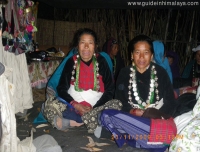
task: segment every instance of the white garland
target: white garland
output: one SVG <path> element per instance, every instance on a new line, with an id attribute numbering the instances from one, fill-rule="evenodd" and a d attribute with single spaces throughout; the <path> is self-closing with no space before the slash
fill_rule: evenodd
<path id="1" fill-rule="evenodd" d="M 138 106 L 142 109 L 144 109 L 148 108 L 149 105 L 153 103 L 151 103 L 152 101 L 150 100 L 154 100 L 153 97 L 154 92 L 155 90 L 156 99 L 156 101 L 157 99 L 156 104 L 158 104 L 159 100 L 158 92 L 159 94 L 159 92 L 157 88 L 158 87 L 158 83 L 157 82 L 158 78 L 156 74 L 157 74 L 157 70 L 156 72 L 154 64 L 151 68 L 151 77 L 149 91 L 148 97 L 146 101 L 142 101 L 142 100 L 139 96 L 136 80 L 136 72 L 134 67 L 131 67 L 130 69 L 131 71 L 130 76 L 128 89 L 129 89 L 128 93 L 129 97 L 128 99 L 129 99 L 128 103 L 134 108 L 135 108 L 135 104 L 132 101 L 132 94 L 131 92 L 133 91 L 133 96 L 134 94 L 135 99 L 140 106 Z M 154 74 L 154 79 L 153 77 Z M 132 87 L 132 91 L 131 90 Z"/>
<path id="2" fill-rule="evenodd" d="M 79 73 L 76 72 L 75 71 L 77 67 L 78 61 L 77 61 L 79 57 L 80 59 L 80 55 L 77 54 L 76 56 L 76 60 L 74 61 L 75 63 L 73 67 L 71 79 L 72 82 L 73 80 L 75 88 L 77 87 L 78 91 L 81 91 L 81 89 L 79 89 L 79 80 L 76 81 L 78 82 L 74 82 L 75 78 L 76 78 L 77 78 L 76 74 L 77 76 L 78 73 L 78 79 L 79 78 L 79 74 L 81 73 L 77 72 Z M 96 77 L 95 75 L 96 79 L 96 84 L 95 83 L 95 78 L 94 81 L 94 88 L 95 86 L 96 85 L 96 90 L 94 91 L 99 91 L 100 90 L 99 79 L 99 66 L 98 68 L 99 64 L 100 63 L 98 63 L 96 58 L 96 54 L 94 52 L 94 55 L 93 55 L 95 59 L 95 62 L 96 60 L 94 67 L 93 68 L 94 70 L 94 74 L 96 69 Z M 76 73 L 75 77 L 74 76 L 75 72 Z M 80 68 L 80 65 L 79 66 Z"/>

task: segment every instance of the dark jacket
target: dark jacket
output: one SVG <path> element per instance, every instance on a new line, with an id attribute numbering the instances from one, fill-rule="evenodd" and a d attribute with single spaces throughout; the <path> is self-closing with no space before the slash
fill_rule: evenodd
<path id="1" fill-rule="evenodd" d="M 150 66 L 154 65 L 157 72 L 158 81 L 157 79 L 158 85 L 158 89 L 159 93 L 158 94 L 161 100 L 163 97 L 163 102 L 164 102 L 163 106 L 159 109 L 160 111 L 166 114 L 173 115 L 174 111 L 175 111 L 176 105 L 174 97 L 173 88 L 170 80 L 167 73 L 166 72 L 162 67 L 156 64 L 152 63 L 153 64 Z M 123 106 L 122 110 L 128 112 L 132 109 L 131 105 L 128 102 L 128 94 L 129 88 L 128 90 L 130 76 L 129 75 L 131 71 L 130 72 L 130 67 L 132 66 L 127 66 L 129 67 L 126 67 L 121 70 L 116 83 L 115 99 L 116 99 L 120 100 L 123 104 Z M 140 97 L 146 101 L 147 97 L 148 97 L 150 80 L 150 75 L 151 67 L 150 67 L 142 74 L 136 71 L 137 80 L 137 86 L 139 93 Z M 132 101 L 134 104 L 138 104 L 137 103 L 133 94 L 133 91 L 131 91 L 132 97 Z M 156 100 L 154 95 L 154 97 L 154 103 Z"/>
<path id="2" fill-rule="evenodd" d="M 99 73 L 102 77 L 103 82 L 104 84 L 104 88 L 105 90 L 102 96 L 97 102 L 94 106 L 93 108 L 96 107 L 100 106 L 104 104 L 108 101 L 112 99 L 114 94 L 114 84 L 110 70 L 108 65 L 107 62 L 103 56 L 99 55 L 98 54 L 97 61 L 99 64 Z M 68 94 L 68 90 L 70 86 L 72 72 L 74 64 L 74 61 L 72 56 L 66 63 L 62 73 L 60 79 L 59 83 L 57 87 L 57 90 L 59 97 L 63 98 L 65 100 L 70 103 L 70 102 L 74 100 L 71 96 L 72 95 Z"/>

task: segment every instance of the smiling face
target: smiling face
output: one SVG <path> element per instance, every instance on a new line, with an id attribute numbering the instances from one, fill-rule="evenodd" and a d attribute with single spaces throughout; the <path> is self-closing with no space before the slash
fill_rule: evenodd
<path id="1" fill-rule="evenodd" d="M 132 57 L 135 65 L 138 71 L 141 73 L 145 72 L 147 68 L 148 68 L 153 57 L 153 54 L 152 54 L 150 45 L 146 42 L 144 41 L 140 41 L 136 43 L 135 43 L 133 52 L 132 53 Z"/>
<path id="2" fill-rule="evenodd" d="M 90 60 L 92 57 L 95 51 L 96 46 L 94 37 L 92 35 L 88 34 L 85 34 L 81 35 L 79 40 L 78 47 L 79 53 L 82 60 L 86 62 Z"/>

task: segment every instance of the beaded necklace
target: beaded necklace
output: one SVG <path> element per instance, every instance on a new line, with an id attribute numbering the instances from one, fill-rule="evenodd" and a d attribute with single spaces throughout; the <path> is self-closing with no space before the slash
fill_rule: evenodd
<path id="1" fill-rule="evenodd" d="M 83 89 L 80 89 L 79 86 L 79 79 L 80 69 L 80 65 L 81 59 L 79 55 L 77 55 L 75 61 L 74 61 L 75 63 L 73 67 L 71 80 L 74 81 L 75 78 L 74 87 L 75 85 L 75 90 L 79 92 L 83 91 Z M 95 91 L 99 91 L 100 88 L 99 83 L 99 69 L 98 65 L 99 65 L 96 58 L 96 54 L 94 54 L 92 58 L 93 67 L 94 75 L 94 85 L 93 90 Z M 74 74 L 76 73 L 76 74 L 74 79 Z M 75 71 L 76 69 L 76 72 Z"/>
<path id="2" fill-rule="evenodd" d="M 135 100 L 138 104 L 141 109 L 145 109 L 148 108 L 149 105 L 153 103 L 155 93 L 156 95 L 156 101 L 157 99 L 156 104 L 157 104 L 159 100 L 158 92 L 159 92 L 157 88 L 158 86 L 157 79 L 158 81 L 157 75 L 156 77 L 157 71 L 156 72 L 155 68 L 154 64 L 151 68 L 151 75 L 149 91 L 148 97 L 146 101 L 143 100 L 140 96 L 137 86 L 136 81 L 137 83 L 136 70 L 136 66 L 134 66 L 130 68 L 131 71 L 130 75 L 129 84 L 128 88 L 129 88 L 128 94 L 129 96 L 128 100 L 129 99 L 128 103 L 134 108 L 134 103 L 132 101 L 132 96 L 131 89 L 132 89 L 134 97 L 135 97 Z"/>

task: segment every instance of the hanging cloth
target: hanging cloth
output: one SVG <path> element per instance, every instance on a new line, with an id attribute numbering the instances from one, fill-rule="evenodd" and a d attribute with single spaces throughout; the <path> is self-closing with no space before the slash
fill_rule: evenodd
<path id="1" fill-rule="evenodd" d="M 5 18 L 8 23 L 8 32 L 11 32 L 10 26 L 12 22 L 12 16 L 13 14 L 14 24 L 13 22 L 14 26 L 14 31 L 19 31 L 19 23 L 17 15 L 17 7 L 13 7 L 16 6 L 15 3 L 15 1 L 13 0 L 9 0 L 8 3 L 5 8 Z"/>

